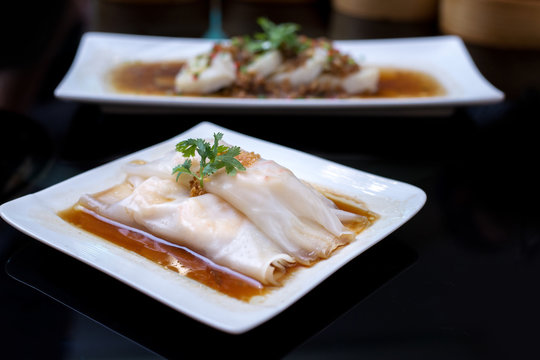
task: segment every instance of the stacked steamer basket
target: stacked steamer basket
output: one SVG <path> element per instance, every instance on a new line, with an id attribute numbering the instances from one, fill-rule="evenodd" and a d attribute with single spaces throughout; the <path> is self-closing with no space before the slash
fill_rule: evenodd
<path id="1" fill-rule="evenodd" d="M 467 43 L 495 48 L 518 49 L 540 49 L 540 0 L 383 0 L 332 0 L 332 5 L 335 12 L 349 16 L 366 20 L 385 20 L 389 22 L 399 22 L 418 23 L 432 20 L 437 22 L 439 29 L 442 33 L 458 35 Z"/>
<path id="2" fill-rule="evenodd" d="M 536 0 L 440 0 L 440 27 L 443 32 L 461 36 L 468 43 L 498 48 L 515 49 L 540 49 L 540 1 Z"/>
<path id="3" fill-rule="evenodd" d="M 441 0 L 439 6 L 439 26 L 442 33 L 457 35 L 464 40 L 476 64 L 485 77 L 494 85 L 504 92 L 506 98 L 510 100 L 527 96 L 528 91 L 540 88 L 540 77 L 537 76 L 540 57 L 540 1 L 536 0 Z"/>
<path id="4" fill-rule="evenodd" d="M 340 13 L 359 18 L 377 20 L 384 20 L 406 22 L 413 22 L 431 20 L 435 18 L 437 13 L 437 6 L 438 0 L 344 0 L 332 0 L 332 5 L 335 10 Z"/>
<path id="5" fill-rule="evenodd" d="M 330 37 L 337 39 L 359 39 L 407 37 L 431 36 L 437 28 L 437 18 L 438 0 L 331 0 L 333 10 L 330 25 Z"/>

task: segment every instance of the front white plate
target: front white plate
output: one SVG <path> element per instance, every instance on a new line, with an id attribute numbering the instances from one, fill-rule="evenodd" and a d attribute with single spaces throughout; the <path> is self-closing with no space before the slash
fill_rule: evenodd
<path id="1" fill-rule="evenodd" d="M 226 332 L 240 333 L 250 330 L 281 312 L 307 293 L 341 267 L 398 228 L 418 212 L 426 201 L 426 194 L 417 187 L 350 168 L 288 148 L 237 133 L 210 123 L 202 123 L 174 138 L 93 169 L 43 190 L 5 203 L 0 208 L 2 218 L 16 228 L 34 238 L 104 272 L 167 305 L 199 321 Z M 382 217 L 375 224 L 360 234 L 352 243 L 336 252 L 333 256 L 309 268 L 301 269 L 293 274 L 282 287 L 248 303 L 231 298 L 154 263 L 138 255 L 79 229 L 62 220 L 56 213 L 72 206 L 82 194 L 98 192 L 124 180 L 121 164 L 137 159 L 152 160 L 173 149 L 176 143 L 187 138 L 206 138 L 219 131 L 225 134 L 224 139 L 247 150 L 258 152 L 262 157 L 274 160 L 291 169 L 299 178 L 360 200 Z"/>
<path id="2" fill-rule="evenodd" d="M 305 111 L 338 110 L 356 113 L 400 110 L 436 110 L 453 108 L 459 106 L 492 103 L 501 101 L 504 95 L 484 78 L 476 67 L 460 38 L 455 36 L 444 36 L 400 39 L 370 40 L 350 40 L 334 41 L 335 46 L 364 64 L 382 67 L 395 67 L 422 71 L 436 77 L 448 92 L 443 96 L 416 98 L 328 99 L 252 99 L 122 94 L 114 91 L 106 77 L 111 69 L 127 61 L 163 61 L 182 60 L 208 50 L 213 44 L 214 40 L 146 36 L 90 32 L 83 35 L 73 64 L 54 92 L 57 97 L 66 100 L 95 103 L 111 108 L 116 107 L 138 109 L 169 110 L 248 110 L 267 109 L 279 111 Z"/>

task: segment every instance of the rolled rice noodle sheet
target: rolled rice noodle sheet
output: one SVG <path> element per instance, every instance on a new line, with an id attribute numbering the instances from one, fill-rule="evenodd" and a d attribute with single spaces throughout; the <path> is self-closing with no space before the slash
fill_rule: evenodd
<path id="1" fill-rule="evenodd" d="M 276 71 L 279 67 L 283 61 L 282 56 L 280 52 L 276 50 L 272 50 L 266 52 L 259 56 L 245 68 L 247 72 L 262 77 L 266 77 L 270 75 Z"/>
<path id="2" fill-rule="evenodd" d="M 152 161 L 138 161 L 130 162 L 124 165 L 122 170 L 129 176 L 136 176 L 146 178 L 156 176 L 165 179 L 176 179 L 176 175 L 173 174 L 173 169 L 175 166 L 183 164 L 186 159 L 183 155 L 175 150 L 170 150 L 162 156 Z M 180 184 L 187 187 L 190 179 L 190 176 L 182 176 L 178 179 Z M 194 158 L 192 161 L 192 169 L 195 173 L 199 168 L 199 158 Z"/>
<path id="3" fill-rule="evenodd" d="M 137 225 L 132 215 L 128 210 L 127 204 L 128 204 L 135 188 L 145 180 L 140 177 L 136 176 L 130 176 L 123 182 L 108 189 L 92 195 L 88 194 L 81 196 L 78 203 L 102 216 L 128 226 L 133 227 Z"/>
<path id="4" fill-rule="evenodd" d="M 228 176 L 223 169 L 205 180 L 204 188 L 207 192 L 218 196 L 244 215 L 283 251 L 293 257 L 300 263 L 309 264 L 320 258 L 326 258 L 339 246 L 349 242 L 355 237 L 354 233 L 346 228 L 342 223 L 355 221 L 359 215 L 338 209 L 335 204 L 310 185 L 300 180 L 289 170 L 273 161 L 260 159 L 243 171 L 238 172 L 235 176 Z M 143 164 L 131 163 L 124 168 L 130 176 L 157 176 L 164 179 L 174 180 L 171 169 L 185 160 L 178 152 L 171 152 L 160 158 Z M 191 176 L 182 174 L 177 184 L 188 189 Z M 199 159 L 197 155 L 192 160 L 194 170 L 199 166 Z"/>
<path id="5" fill-rule="evenodd" d="M 328 54 L 328 50 L 321 47 L 315 47 L 311 56 L 301 65 L 289 71 L 281 71 L 279 68 L 275 74 L 269 80 L 277 83 L 288 82 L 291 86 L 296 87 L 303 85 L 306 85 L 312 82 L 320 75 L 324 68 L 327 61 Z"/>
<path id="6" fill-rule="evenodd" d="M 209 94 L 228 86 L 232 85 L 236 78 L 236 66 L 230 53 L 226 52 L 218 52 L 210 62 L 209 54 L 198 55 L 189 61 L 186 65 L 177 75 L 175 79 L 175 88 L 176 92 L 184 94 Z"/>
<path id="7" fill-rule="evenodd" d="M 216 263 L 251 277 L 265 284 L 277 285 L 281 276 L 287 267 L 294 263 L 294 259 L 285 253 L 242 214 L 220 198 L 212 194 L 190 197 L 188 189 L 178 184 L 173 180 L 156 177 L 150 177 L 128 191 L 132 185 L 119 185 L 120 191 L 116 199 L 108 194 L 85 195 L 81 200 L 81 204 L 112 220 L 127 224 L 132 224 L 166 240 L 188 247 Z"/>
<path id="8" fill-rule="evenodd" d="M 327 257 L 339 246 L 354 240 L 354 233 L 346 228 L 340 220 L 340 217 L 351 219 L 356 215 L 348 213 L 346 217 L 334 204 L 311 186 L 297 178 L 291 171 L 273 161 L 261 159 L 257 161 L 245 171 L 239 172 L 234 176 L 229 176 L 222 171 L 209 178 L 205 185 L 207 191 L 224 199 L 241 212 L 286 252 L 291 255 L 300 263 L 309 264 L 318 259 Z"/>

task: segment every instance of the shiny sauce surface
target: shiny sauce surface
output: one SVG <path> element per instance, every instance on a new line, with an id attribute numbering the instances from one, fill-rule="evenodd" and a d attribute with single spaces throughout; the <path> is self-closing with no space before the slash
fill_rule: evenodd
<path id="1" fill-rule="evenodd" d="M 174 86 L 175 77 L 185 63 L 182 62 L 135 62 L 123 64 L 113 69 L 109 75 L 110 83 L 117 92 L 124 93 L 155 95 L 175 95 Z M 375 94 L 355 95 L 349 97 L 358 98 L 388 98 L 411 97 L 428 97 L 444 95 L 445 91 L 442 85 L 431 75 L 419 71 L 394 68 L 381 68 L 378 90 Z M 211 97 L 220 95 L 207 95 Z"/>
<path id="2" fill-rule="evenodd" d="M 272 290 L 274 286 L 266 286 L 258 281 L 240 273 L 214 263 L 209 259 L 183 246 L 159 238 L 142 230 L 133 228 L 107 219 L 82 206 L 76 205 L 58 213 L 62 219 L 75 226 L 146 258 L 168 269 L 188 277 L 224 294 L 242 301 L 248 301 L 255 296 L 261 296 Z M 352 211 L 362 215 L 361 220 L 350 224 L 344 224 L 350 229 L 358 234 L 373 223 L 377 219 L 377 215 L 364 209 L 356 208 L 343 202 L 334 201 L 337 205 L 347 211 Z M 304 266 L 296 265 L 288 269 L 284 276 L 283 281 L 297 269 Z"/>
<path id="3" fill-rule="evenodd" d="M 185 63 L 180 61 L 178 62 L 136 62 L 123 64 L 114 69 L 109 75 L 111 83 L 116 91 L 124 93 L 130 93 L 154 95 L 174 95 L 174 81 L 177 74 Z"/>
<path id="4" fill-rule="evenodd" d="M 179 273 L 223 293 L 238 299 L 246 301 L 254 296 L 264 294 L 267 290 L 261 283 L 229 269 L 218 265 L 185 247 L 163 240 L 148 233 L 107 219 L 81 206 L 76 205 L 58 213 L 61 218 L 73 225 L 144 257 L 168 269 Z"/>

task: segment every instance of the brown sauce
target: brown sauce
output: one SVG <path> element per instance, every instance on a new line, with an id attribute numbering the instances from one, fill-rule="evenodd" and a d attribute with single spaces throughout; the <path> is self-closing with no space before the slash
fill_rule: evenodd
<path id="1" fill-rule="evenodd" d="M 175 95 L 174 86 L 175 77 L 183 65 L 183 62 L 135 62 L 124 64 L 112 70 L 110 74 L 110 81 L 115 90 L 122 93 L 131 93 L 153 95 Z M 353 97 L 370 98 L 426 97 L 443 95 L 445 91 L 442 85 L 430 75 L 419 71 L 393 68 L 381 68 L 378 90 L 375 94 L 357 95 Z"/>
<path id="2" fill-rule="evenodd" d="M 141 62 L 125 63 L 114 69 L 110 74 L 110 80 L 113 86 L 118 92 L 154 95 L 174 95 L 174 82 L 176 75 L 180 70 L 185 62 L 155 62 L 149 63 Z"/>
<path id="3" fill-rule="evenodd" d="M 161 239 L 141 230 L 132 228 L 109 220 L 81 206 L 76 205 L 57 214 L 63 219 L 73 225 L 144 257 L 166 268 L 188 277 L 224 294 L 243 301 L 249 301 L 252 297 L 266 294 L 275 287 L 264 285 L 258 281 L 232 270 L 218 265 L 185 247 Z M 375 214 L 364 209 L 354 207 L 349 204 L 333 200 L 337 205 L 345 210 L 354 212 L 363 215 L 362 220 L 352 224 L 344 224 L 358 234 L 373 223 L 378 218 Z M 295 270 L 304 266 L 296 265 L 289 268 L 282 279 L 286 280 Z"/>
<path id="4" fill-rule="evenodd" d="M 377 93 L 370 95 L 365 95 L 365 97 L 387 98 L 408 97 L 427 97 L 444 95 L 445 91 L 441 84 L 434 78 L 430 75 L 419 71 L 400 69 L 394 69 L 386 68 L 380 70 L 380 76 Z"/>
<path id="5" fill-rule="evenodd" d="M 201 256 L 185 247 L 174 244 L 158 238 L 142 230 L 136 229 L 108 220 L 81 206 L 75 206 L 58 213 L 60 217 L 71 224 L 142 256 L 170 270 L 177 272 L 201 283 L 213 289 L 243 301 L 248 301 L 251 297 L 264 294 L 267 290 L 261 283 L 224 267 L 217 265 L 205 257 Z"/>

